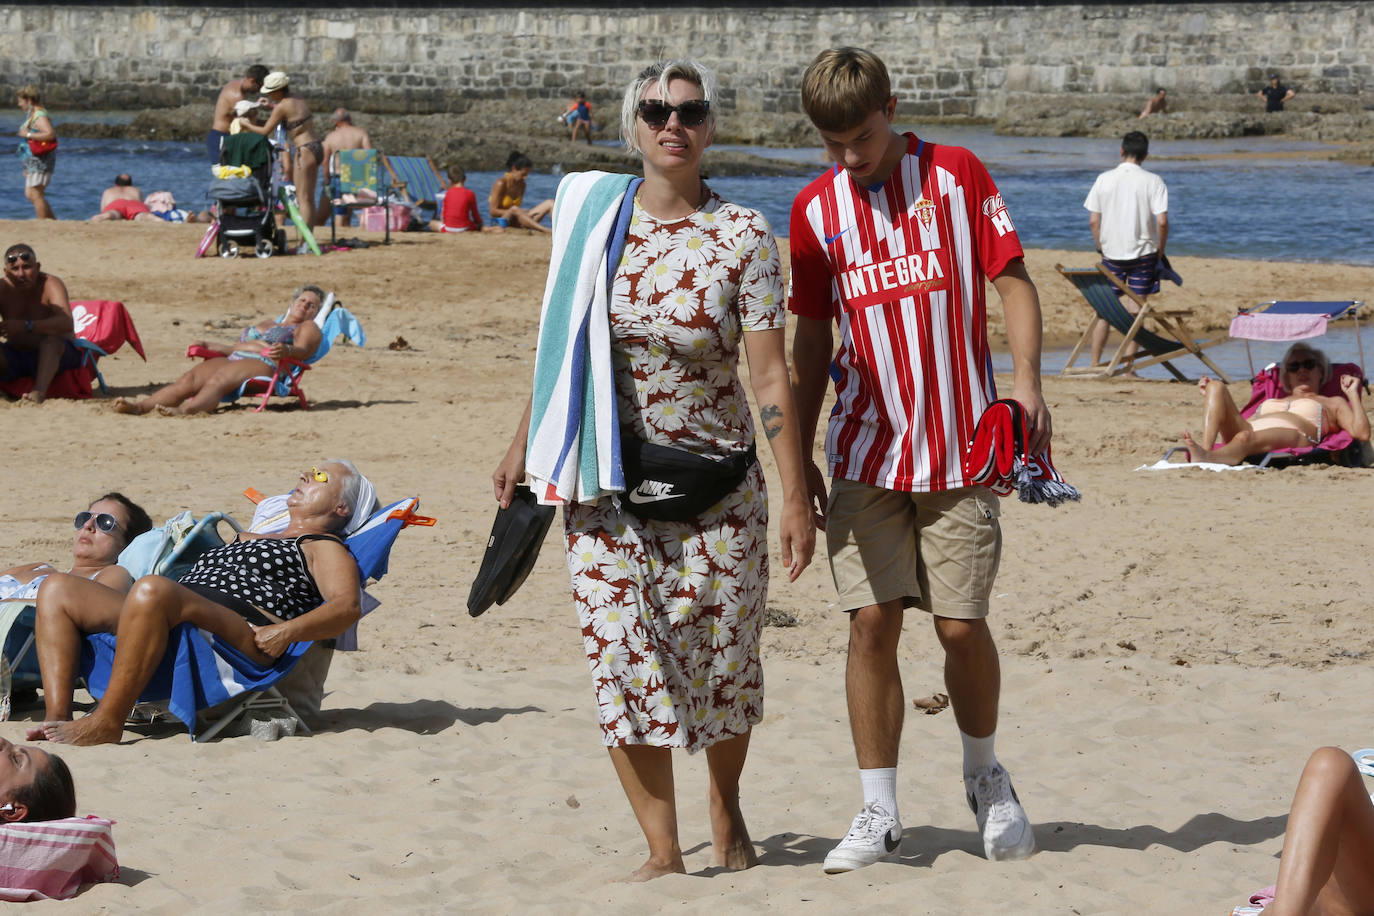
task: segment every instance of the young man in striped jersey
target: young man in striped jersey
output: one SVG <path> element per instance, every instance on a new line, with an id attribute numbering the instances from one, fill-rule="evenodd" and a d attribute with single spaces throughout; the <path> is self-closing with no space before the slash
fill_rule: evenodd
<path id="1" fill-rule="evenodd" d="M 985 280 L 989 277 L 1002 302 L 1014 367 L 1013 396 L 1029 413 L 1031 453 L 1048 445 L 1052 427 L 1040 385 L 1041 313 L 1016 232 L 997 188 L 979 160 L 963 148 L 938 146 L 892 129 L 896 105 L 884 63 L 868 51 L 846 48 L 821 53 L 803 76 L 802 101 L 836 165 L 801 192 L 791 209 L 791 309 L 798 317 L 793 354 L 794 383 L 804 447 L 813 442 L 828 378 L 834 378 L 837 403 L 830 417 L 825 449 L 832 483 L 827 503 L 824 476 L 813 463 L 808 470 L 809 487 L 822 506 L 832 573 L 851 627 L 845 689 L 865 805 L 823 867 L 830 874 L 870 865 L 899 849 L 902 831 L 896 799 L 896 768 L 905 706 L 896 651 L 907 606 L 929 612 L 945 655 L 945 680 L 963 743 L 965 788 L 990 860 L 1025 858 L 1036 848 L 1030 824 L 993 749 L 1000 689 L 1000 663 L 985 617 L 1000 555 L 997 497 L 985 488 L 967 486 L 962 462 L 981 412 L 996 398 L 986 328 Z M 838 352 L 832 339 L 832 322 L 840 328 Z"/>

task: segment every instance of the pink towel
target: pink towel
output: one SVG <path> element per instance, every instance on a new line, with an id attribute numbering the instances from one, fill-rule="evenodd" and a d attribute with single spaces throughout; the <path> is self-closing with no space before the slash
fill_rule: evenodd
<path id="1" fill-rule="evenodd" d="M 1245 339 L 1275 341 L 1286 341 L 1323 336 L 1327 329 L 1327 319 L 1320 315 L 1270 315 L 1262 313 L 1236 315 L 1232 320 L 1229 331 L 1230 336 Z"/>
<path id="2" fill-rule="evenodd" d="M 19 902 L 52 898 L 63 899 L 74 896 L 83 884 L 118 880 L 119 872 L 112 835 L 113 821 L 93 816 L 33 823 L 15 823 L 0 825 L 0 901 Z"/>

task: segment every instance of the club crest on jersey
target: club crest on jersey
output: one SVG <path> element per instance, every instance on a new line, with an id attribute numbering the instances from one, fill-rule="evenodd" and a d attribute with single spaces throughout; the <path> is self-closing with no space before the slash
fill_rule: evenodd
<path id="1" fill-rule="evenodd" d="M 912 205 L 912 212 L 924 227 L 928 229 L 934 217 L 936 206 L 933 202 L 923 196 Z"/>
<path id="2" fill-rule="evenodd" d="M 992 223 L 1000 238 L 1015 230 L 1002 197 L 1000 193 L 985 199 L 981 205 L 981 211 Z"/>
<path id="3" fill-rule="evenodd" d="M 862 309 L 908 297 L 920 295 L 948 288 L 949 280 L 935 250 L 902 255 L 870 264 L 847 268 L 838 274 L 846 303 L 852 309 Z"/>

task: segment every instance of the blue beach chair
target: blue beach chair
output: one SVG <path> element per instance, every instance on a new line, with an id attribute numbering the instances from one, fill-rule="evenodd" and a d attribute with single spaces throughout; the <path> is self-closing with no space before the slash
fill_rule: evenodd
<path id="1" fill-rule="evenodd" d="M 166 653 L 139 703 L 165 703 L 170 713 L 186 724 L 194 742 L 208 741 L 252 709 L 269 709 L 275 716 L 293 720 L 295 729 L 309 734 L 309 728 L 278 687 L 315 643 L 293 643 L 282 657 L 270 666 L 261 666 L 210 632 L 184 624 L 172 631 Z M 344 541 L 357 563 L 363 585 L 381 578 L 388 570 L 390 551 L 400 530 L 411 525 L 433 526 L 435 519 L 417 515 L 418 496 L 396 501 L 372 515 L 371 519 Z M 117 641 L 114 634 L 95 634 L 88 636 L 81 669 L 91 695 L 99 699 L 108 686 Z M 200 734 L 196 731 L 199 715 L 210 709 L 216 714 Z M 377 601 L 364 602 L 365 613 L 377 606 Z"/>

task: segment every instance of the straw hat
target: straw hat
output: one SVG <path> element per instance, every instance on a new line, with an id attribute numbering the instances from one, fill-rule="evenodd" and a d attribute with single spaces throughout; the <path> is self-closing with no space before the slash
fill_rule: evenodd
<path id="1" fill-rule="evenodd" d="M 273 71 L 267 75 L 262 84 L 262 91 L 268 93 L 286 89 L 289 83 L 288 75 L 282 71 Z"/>

